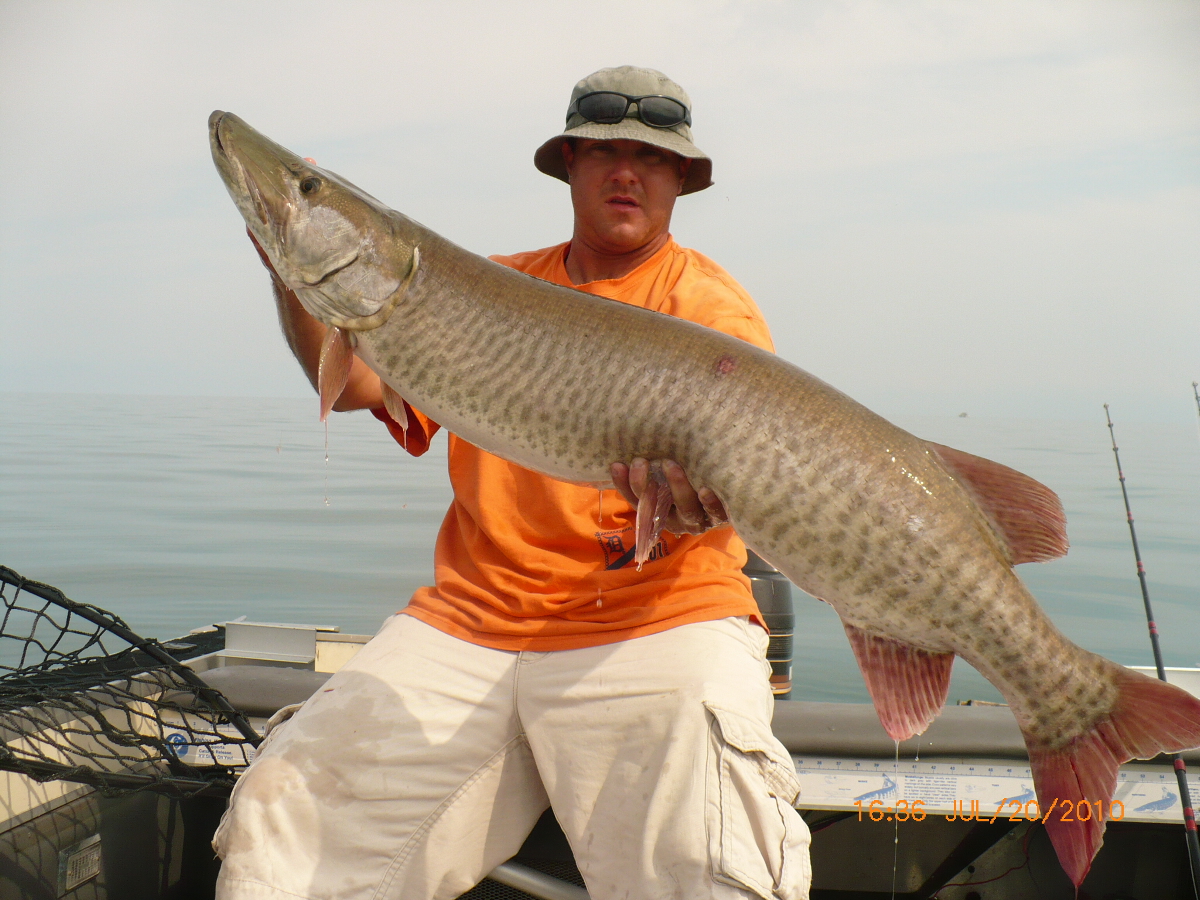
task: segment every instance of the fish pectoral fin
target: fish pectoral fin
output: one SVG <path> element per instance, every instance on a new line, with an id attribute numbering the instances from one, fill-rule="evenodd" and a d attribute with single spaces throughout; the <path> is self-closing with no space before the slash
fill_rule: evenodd
<path id="1" fill-rule="evenodd" d="M 928 651 L 894 639 L 874 635 L 843 621 L 844 627 L 882 725 L 892 740 L 902 741 L 922 733 L 940 712 L 947 699 L 954 653 Z"/>
<path id="2" fill-rule="evenodd" d="M 1076 887 L 1083 882 L 1102 843 L 1105 821 L 1109 818 L 1120 765 L 1131 759 L 1149 759 L 1161 753 L 1177 753 L 1200 745 L 1200 700 L 1180 688 L 1111 663 L 1111 672 L 1117 686 L 1117 697 L 1112 709 L 1087 731 L 1060 747 L 1048 748 L 1027 732 L 1025 736 L 1039 809 L 1061 865 Z M 1083 806 L 1093 807 L 1081 818 Z"/>
<path id="3" fill-rule="evenodd" d="M 351 369 L 354 352 L 354 339 L 350 333 L 335 326 L 329 326 L 321 347 L 318 371 L 318 389 L 320 400 L 320 420 L 324 422 L 335 403 L 345 389 Z"/>
<path id="4" fill-rule="evenodd" d="M 1069 548 L 1065 514 L 1060 500 L 1054 491 L 1029 476 L 1001 464 L 932 442 L 925 443 L 951 473 L 959 479 L 993 523 L 998 534 L 1008 546 L 1011 565 L 1045 561 L 1065 556 Z"/>
<path id="5" fill-rule="evenodd" d="M 639 500 L 637 508 L 635 530 L 635 562 L 639 572 L 649 556 L 657 541 L 673 505 L 673 496 L 660 462 L 654 461 L 650 465 L 646 488 Z"/>
<path id="6" fill-rule="evenodd" d="M 385 382 L 381 381 L 382 395 L 384 406 L 388 414 L 400 427 L 403 432 L 407 435 L 408 419 L 404 401 L 400 395 Z"/>

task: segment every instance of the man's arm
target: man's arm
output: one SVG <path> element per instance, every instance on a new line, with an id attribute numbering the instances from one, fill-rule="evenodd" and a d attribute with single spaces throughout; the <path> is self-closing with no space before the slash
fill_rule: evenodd
<path id="1" fill-rule="evenodd" d="M 264 265 L 270 274 L 281 329 L 287 343 L 316 391 L 321 348 L 327 327 L 315 319 L 303 308 L 294 292 L 287 288 L 274 270 L 264 252 L 251 235 L 251 239 Z M 353 357 L 349 376 L 345 389 L 333 406 L 334 411 L 346 411 L 360 409 L 374 409 L 383 407 L 382 390 L 379 377 L 357 357 Z"/>

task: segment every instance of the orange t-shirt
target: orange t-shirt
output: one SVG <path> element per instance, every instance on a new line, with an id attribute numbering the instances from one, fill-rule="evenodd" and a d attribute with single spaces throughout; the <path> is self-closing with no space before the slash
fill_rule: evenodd
<path id="1" fill-rule="evenodd" d="M 635 511 L 616 490 L 601 491 L 555 480 L 494 456 L 451 434 L 449 438 L 449 472 L 455 498 L 440 529 L 435 552 L 435 586 L 418 588 L 404 612 L 456 637 L 496 649 L 546 651 L 593 646 L 660 632 L 684 624 L 759 613 L 741 568 L 747 560 L 744 545 L 730 527 L 680 537 L 664 532 L 640 573 L 633 562 Z M 670 240 L 658 253 L 624 277 L 576 286 L 579 290 L 694 321 L 773 351 L 766 323 L 752 299 L 718 264 Z M 572 286 L 564 265 L 568 243 L 494 261 L 559 285 Z M 372 411 L 412 455 L 423 455 L 439 425 L 411 407 L 407 436 L 382 408 Z"/>

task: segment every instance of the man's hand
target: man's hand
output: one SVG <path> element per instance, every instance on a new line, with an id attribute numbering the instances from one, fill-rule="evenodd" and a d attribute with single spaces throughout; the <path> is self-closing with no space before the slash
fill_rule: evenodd
<path id="1" fill-rule="evenodd" d="M 719 498 L 709 488 L 702 488 L 697 492 L 678 463 L 672 460 L 661 460 L 661 468 L 672 494 L 674 504 L 663 526 L 665 530 L 677 535 L 703 533 L 708 530 L 728 523 L 728 516 Z M 610 470 L 614 486 L 635 509 L 651 477 L 650 462 L 643 458 L 635 458 L 630 465 L 613 463 Z"/>

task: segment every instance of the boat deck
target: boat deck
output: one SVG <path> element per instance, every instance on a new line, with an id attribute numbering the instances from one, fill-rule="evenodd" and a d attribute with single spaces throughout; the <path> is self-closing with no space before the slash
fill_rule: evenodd
<path id="1" fill-rule="evenodd" d="M 1040 825 L 1025 748 L 1009 709 L 992 705 L 948 706 L 922 737 L 898 745 L 886 736 L 871 705 L 778 700 L 773 729 L 792 755 L 803 787 L 799 805 L 813 832 L 814 897 L 844 900 L 889 897 L 952 900 L 1075 896 Z M 206 846 L 224 802 L 217 797 L 182 801 L 143 796 L 107 799 L 88 788 L 64 782 L 36 783 L 12 773 L 2 773 L 6 823 L 0 828 L 14 855 L 0 866 L 0 896 L 85 900 L 194 897 L 208 900 L 216 867 Z M 342 634 L 329 627 L 237 621 L 198 631 L 171 644 L 187 665 L 247 714 L 260 733 L 275 710 L 304 700 L 366 644 L 368 636 Z M 1180 809 L 1170 760 L 1162 759 L 1123 766 L 1106 841 L 1080 896 L 1154 899 L 1191 895 Z M 462 900 L 584 900 L 586 896 L 565 839 L 548 811 L 519 855 L 466 895 Z M 128 879 L 92 877 L 67 890 L 63 867 L 98 865 L 101 855 L 153 863 L 157 876 L 131 894 Z M 186 742 L 182 727 L 174 749 L 185 761 L 204 762 Z M 140 856 L 113 847 L 136 834 L 143 845 Z M 35 837 L 53 831 L 55 853 L 48 856 Z M 1176 670 L 1171 677 L 1189 687 L 1196 670 Z M 8 885 L 43 885 L 13 894 Z M 244 757 L 217 760 L 244 766 Z M 1200 796 L 1200 776 L 1192 776 L 1193 787 Z M 1184 756 L 1200 765 L 1200 752 Z"/>

